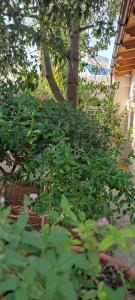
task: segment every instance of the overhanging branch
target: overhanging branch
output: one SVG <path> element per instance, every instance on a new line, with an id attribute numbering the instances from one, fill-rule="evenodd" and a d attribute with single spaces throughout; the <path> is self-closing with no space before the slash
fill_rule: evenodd
<path id="1" fill-rule="evenodd" d="M 88 25 L 80 27 L 80 32 L 85 31 L 85 30 L 94 28 L 94 25 Z"/>
<path id="2" fill-rule="evenodd" d="M 13 164 L 11 169 L 8 173 L 0 164 L 0 170 L 4 176 L 8 176 L 12 175 L 15 171 L 20 162 L 26 157 L 24 156 L 19 156 L 21 157 L 16 156 L 15 161 L 14 159 Z"/>

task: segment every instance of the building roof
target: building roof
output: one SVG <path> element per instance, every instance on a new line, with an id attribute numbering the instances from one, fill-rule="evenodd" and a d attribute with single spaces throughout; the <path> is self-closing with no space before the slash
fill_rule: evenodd
<path id="1" fill-rule="evenodd" d="M 132 70 L 135 70 L 135 0 L 123 0 L 121 10 L 118 22 L 118 27 L 117 32 L 114 49 L 112 58 L 111 67 L 111 73 L 118 77 L 120 76 L 129 75 L 131 74 Z"/>

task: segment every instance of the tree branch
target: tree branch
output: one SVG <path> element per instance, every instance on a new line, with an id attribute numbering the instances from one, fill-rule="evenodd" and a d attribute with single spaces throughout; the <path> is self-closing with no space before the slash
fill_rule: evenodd
<path id="1" fill-rule="evenodd" d="M 23 160 L 24 157 L 16 157 L 13 163 L 13 165 L 10 171 L 8 173 L 0 164 L 0 170 L 4 176 L 8 176 L 12 175 L 15 171 L 17 166 L 18 166 L 20 161 Z"/>
<path id="2" fill-rule="evenodd" d="M 17 159 L 16 162 L 15 160 L 12 168 L 10 172 L 9 171 L 9 175 L 12 175 L 14 172 L 18 164 L 18 163 Z"/>
<path id="3" fill-rule="evenodd" d="M 88 29 L 94 28 L 94 25 L 85 25 L 87 26 L 80 27 L 80 32 L 84 31 Z"/>
<path id="4" fill-rule="evenodd" d="M 52 69 L 51 65 L 51 61 L 50 56 L 51 55 L 47 54 L 44 53 L 45 68 L 46 70 L 46 77 L 48 81 L 50 87 L 55 97 L 58 101 L 63 101 L 61 102 L 65 101 L 65 99 L 60 90 L 55 80 Z"/>
<path id="5" fill-rule="evenodd" d="M 9 171 L 11 172 L 7 172 L 2 166 L 0 166 L 0 170 L 4 176 L 9 176 L 13 174 L 18 164 L 18 163 L 16 160 L 13 165 L 11 170 Z"/>
<path id="6" fill-rule="evenodd" d="M 1 166 L 0 165 L 0 170 L 4 176 L 7 176 L 9 173 L 5 171 L 5 169 Z"/>

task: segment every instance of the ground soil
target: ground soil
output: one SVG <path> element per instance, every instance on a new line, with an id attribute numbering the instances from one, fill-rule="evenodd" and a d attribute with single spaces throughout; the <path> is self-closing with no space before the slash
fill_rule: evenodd
<path id="1" fill-rule="evenodd" d="M 24 207 L 23 206 L 23 200 L 25 195 L 28 195 L 32 193 L 37 193 L 37 190 L 35 186 L 29 185 L 24 184 L 20 182 L 17 182 L 10 186 L 5 189 L 5 194 L 6 204 L 7 206 L 11 206 L 11 219 L 16 220 L 19 216 Z M 33 228 L 37 230 L 41 230 L 42 224 L 42 218 L 38 216 L 35 212 L 33 212 L 31 207 L 30 206 L 28 210 L 29 218 L 29 223 Z"/>

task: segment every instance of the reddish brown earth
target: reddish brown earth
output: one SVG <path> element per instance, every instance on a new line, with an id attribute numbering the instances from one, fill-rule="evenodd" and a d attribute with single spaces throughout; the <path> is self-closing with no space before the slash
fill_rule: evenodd
<path id="1" fill-rule="evenodd" d="M 23 200 L 25 195 L 28 195 L 32 193 L 37 193 L 37 190 L 35 186 L 29 185 L 24 184 L 20 182 L 17 182 L 11 186 L 6 190 L 5 194 L 6 202 L 7 206 L 11 206 L 11 219 L 15 220 L 16 219 L 18 218 L 20 214 L 23 209 Z M 42 224 L 42 218 L 38 216 L 35 212 L 32 211 L 32 207 L 28 209 L 29 219 L 29 224 L 34 228 L 37 230 L 41 230 Z"/>

